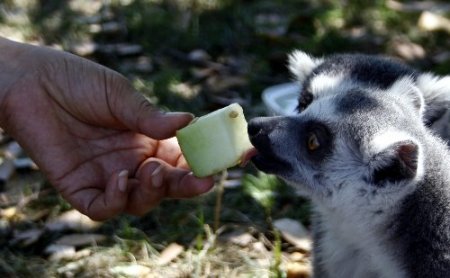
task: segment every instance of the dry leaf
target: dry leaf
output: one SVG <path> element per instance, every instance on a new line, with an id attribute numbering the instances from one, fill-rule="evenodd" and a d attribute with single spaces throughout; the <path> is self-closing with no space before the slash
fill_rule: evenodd
<path id="1" fill-rule="evenodd" d="M 61 231 L 71 229 L 71 230 L 82 231 L 86 232 L 87 231 L 91 231 L 97 229 L 102 223 L 91 220 L 90 218 L 82 214 L 76 210 L 71 210 L 62 214 L 51 220 L 46 223 L 46 228 L 51 231 Z"/>
<path id="2" fill-rule="evenodd" d="M 111 274 L 128 276 L 129 277 L 141 277 L 150 274 L 151 270 L 151 269 L 145 266 L 137 264 L 132 264 L 134 265 L 125 265 L 112 267 L 110 270 Z"/>
<path id="3" fill-rule="evenodd" d="M 252 243 L 252 250 L 253 250 L 259 253 L 260 254 L 264 254 L 269 255 L 269 253 L 263 242 L 257 241 L 259 242 L 256 242 Z"/>
<path id="4" fill-rule="evenodd" d="M 106 236 L 105 235 L 97 234 L 70 234 L 72 235 L 67 235 L 60 238 L 56 241 L 55 242 L 56 245 L 62 245 L 75 246 L 75 247 L 87 245 L 96 244 L 99 242 L 106 240 Z"/>
<path id="5" fill-rule="evenodd" d="M 426 11 L 421 14 L 421 15 L 418 22 L 418 26 L 422 29 L 426 31 L 433 31 L 444 30 L 450 33 L 450 20 L 445 17 L 438 14 L 427 11 Z"/>
<path id="6" fill-rule="evenodd" d="M 197 49 L 192 51 L 188 54 L 188 59 L 195 62 L 206 62 L 212 59 L 211 58 L 211 57 L 205 50 L 201 49 Z"/>
<path id="7" fill-rule="evenodd" d="M 121 43 L 123 44 L 118 44 L 116 47 L 116 51 L 118 55 L 127 56 L 131 55 L 135 55 L 140 54 L 143 50 L 142 46 L 137 44 L 129 44 Z"/>
<path id="8" fill-rule="evenodd" d="M 50 255 L 49 258 L 52 261 L 58 261 L 64 259 L 73 259 L 76 253 L 75 248 L 74 246 L 63 245 L 57 244 L 50 244 L 44 251 L 45 253 Z"/>
<path id="9" fill-rule="evenodd" d="M 0 182 L 1 184 L 5 184 L 13 175 L 15 171 L 15 168 L 13 160 L 6 158 L 1 158 L 0 156 Z"/>
<path id="10" fill-rule="evenodd" d="M 166 265 L 167 264 L 176 258 L 184 251 L 184 247 L 176 243 L 172 243 L 164 249 L 160 254 L 160 256 L 158 260 L 158 264 L 162 265 Z"/>
<path id="11" fill-rule="evenodd" d="M 40 238 L 44 231 L 43 229 L 29 229 L 31 230 L 21 231 L 15 231 L 13 241 L 12 239 L 13 244 L 20 242 L 21 242 L 23 246 L 27 246 L 32 244 L 34 243 Z"/>
<path id="12" fill-rule="evenodd" d="M 239 246 L 244 247 L 248 246 L 256 239 L 250 234 L 245 232 L 241 233 L 234 233 L 229 236 L 228 239 L 230 242 Z"/>
<path id="13" fill-rule="evenodd" d="M 289 260 L 293 262 L 300 262 L 304 261 L 307 257 L 305 254 L 298 252 L 294 252 L 290 254 L 289 255 Z"/>
<path id="14" fill-rule="evenodd" d="M 282 237 L 287 241 L 303 251 L 310 252 L 312 247 L 312 242 L 308 232 L 306 228 L 299 222 L 292 219 L 286 218 L 274 220 L 273 224 L 281 233 Z"/>
<path id="15" fill-rule="evenodd" d="M 407 40 L 397 40 L 392 43 L 392 47 L 395 52 L 401 57 L 407 60 L 423 59 L 426 55 L 426 53 L 425 49 L 421 46 Z"/>
<path id="16" fill-rule="evenodd" d="M 312 276 L 312 271 L 310 265 L 305 264 L 296 262 L 292 262 L 294 263 L 288 263 L 286 267 L 286 270 L 287 278 L 308 278 Z"/>
<path id="17" fill-rule="evenodd" d="M 25 219 L 25 215 L 16 207 L 14 206 L 3 209 L 0 209 L 0 218 L 10 221 L 20 221 L 24 219 Z"/>
<path id="18" fill-rule="evenodd" d="M 234 88 L 246 86 L 248 84 L 248 80 L 246 78 L 238 76 L 213 76 L 209 78 L 208 77 L 207 82 L 208 87 L 213 93 L 217 93 L 225 91 Z"/>
<path id="19" fill-rule="evenodd" d="M 94 52 L 98 50 L 99 46 L 95 43 L 91 42 L 83 42 L 85 43 L 75 44 L 71 46 L 70 47 L 71 52 L 72 52 L 80 56 L 88 56 L 94 54 Z"/>
<path id="20" fill-rule="evenodd" d="M 430 1 L 403 1 L 401 2 L 393 0 L 389 0 L 385 3 L 387 7 L 393 10 L 403 12 L 411 12 L 415 13 L 427 10 L 438 11 L 442 13 L 450 12 L 450 4 L 442 2 Z"/>

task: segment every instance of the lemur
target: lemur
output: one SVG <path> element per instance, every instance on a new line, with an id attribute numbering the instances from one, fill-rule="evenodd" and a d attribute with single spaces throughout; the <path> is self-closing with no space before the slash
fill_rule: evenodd
<path id="1" fill-rule="evenodd" d="M 450 160 L 450 152 L 446 143 L 429 128 L 445 113 L 450 91 L 450 77 L 441 78 L 427 73 L 420 73 L 402 64 L 388 59 L 358 54 L 337 55 L 318 59 L 299 51 L 290 54 L 289 67 L 302 86 L 297 115 L 254 118 L 249 122 L 248 133 L 257 153 L 251 160 L 258 169 L 278 176 L 297 189 L 299 193 L 311 199 L 313 205 L 312 230 L 314 243 L 313 254 L 313 277 L 328 278 L 388 278 L 418 277 L 437 278 L 450 277 Z"/>

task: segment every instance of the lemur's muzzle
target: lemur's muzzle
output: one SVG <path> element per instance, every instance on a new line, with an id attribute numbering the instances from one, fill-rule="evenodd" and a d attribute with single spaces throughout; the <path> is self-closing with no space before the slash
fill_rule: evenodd
<path id="1" fill-rule="evenodd" d="M 270 173 L 278 173 L 282 170 L 285 171 L 289 165 L 288 163 L 284 162 L 276 152 L 275 145 L 282 143 L 283 142 L 275 142 L 274 140 L 282 139 L 273 136 L 273 132 L 280 128 L 282 128 L 279 123 L 283 117 L 259 117 L 251 120 L 248 125 L 248 133 L 251 142 L 258 152 L 250 159 L 256 167 L 262 171 Z"/>

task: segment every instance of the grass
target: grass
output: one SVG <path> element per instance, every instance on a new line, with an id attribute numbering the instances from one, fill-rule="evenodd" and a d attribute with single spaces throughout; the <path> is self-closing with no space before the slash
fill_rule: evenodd
<path id="1" fill-rule="evenodd" d="M 221 106 L 227 101 L 238 100 L 242 102 L 247 118 L 266 114 L 260 94 L 265 87 L 291 80 L 286 68 L 286 53 L 295 48 L 300 48 L 318 56 L 339 52 L 383 53 L 398 56 L 393 42 L 399 39 L 422 46 L 426 53 L 425 57 L 407 61 L 419 68 L 447 75 L 450 70 L 450 58 L 436 63 L 434 55 L 449 52 L 448 33 L 441 31 L 431 32 L 422 30 L 416 25 L 421 12 L 399 12 L 387 7 L 386 1 L 294 0 L 251 1 L 223 0 L 157 0 L 63 1 L 7 0 L 0 3 L 0 34 L 20 40 L 58 46 L 70 51 L 74 44 L 90 41 L 100 45 L 127 43 L 140 44 L 144 51 L 137 56 L 149 58 L 153 67 L 151 72 L 137 72 L 122 66 L 126 62 L 140 57 L 123 57 L 116 53 L 96 52 L 87 57 L 119 71 L 132 81 L 134 87 L 163 109 L 175 111 L 188 111 L 201 115 Z M 272 228 L 272 219 L 294 218 L 309 227 L 309 202 L 295 195 L 294 190 L 274 177 L 259 173 L 252 167 L 243 168 L 242 186 L 233 188 L 219 186 L 206 195 L 191 200 L 167 200 L 144 217 L 121 216 L 106 222 L 95 232 L 107 235 L 109 240 L 99 245 L 78 247 L 73 258 L 52 262 L 42 251 L 63 234 L 74 232 L 48 233 L 32 245 L 22 246 L 11 243 L 14 233 L 32 228 L 43 228 L 47 220 L 72 208 L 47 184 L 36 176 L 27 181 L 25 173 L 18 176 L 8 196 L 17 205 L 22 197 L 29 197 L 39 192 L 39 198 L 31 200 L 20 210 L 21 216 L 16 218 L 0 218 L 0 277 L 131 277 L 126 271 L 150 271 L 152 277 L 283 277 L 287 275 L 286 266 L 293 248 Z M 158 263 L 161 253 L 172 243 L 181 244 L 185 249 L 175 258 L 164 266 Z M 124 27 L 115 32 L 92 32 L 92 27 L 113 21 Z M 253 239 L 250 243 L 242 245 L 229 242 L 229 235 L 237 232 L 246 233 Z M 202 50 L 210 57 L 200 62 L 189 60 L 189 54 L 196 50 Z M 234 78 L 246 81 L 229 85 Z"/>

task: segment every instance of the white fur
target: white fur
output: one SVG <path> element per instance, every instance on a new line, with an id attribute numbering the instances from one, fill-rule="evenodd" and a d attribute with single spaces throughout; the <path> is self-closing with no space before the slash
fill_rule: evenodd
<path id="1" fill-rule="evenodd" d="M 365 212 L 357 213 L 353 210 L 348 211 L 348 214 L 344 214 L 316 205 L 315 208 L 321 216 L 321 230 L 325 231 L 319 249 L 321 251 L 322 265 L 332 277 L 341 278 L 358 278 L 362 277 L 373 278 L 402 278 L 406 276 L 400 265 L 397 264 L 395 258 L 392 258 L 386 251 L 382 241 L 384 237 L 382 229 L 377 227 L 373 222 L 381 222 L 385 219 L 376 219 L 376 216 L 370 218 Z"/>
<path id="2" fill-rule="evenodd" d="M 450 101 L 450 76 L 438 77 L 430 73 L 425 73 L 420 75 L 417 79 L 416 84 L 417 82 L 417 87 L 421 90 L 427 102 L 436 102 L 434 101 L 443 102 Z"/>
<path id="3" fill-rule="evenodd" d="M 411 141 L 415 142 L 415 140 L 410 135 L 403 131 L 395 130 L 386 130 L 388 131 L 383 131 L 382 133 L 375 135 L 374 139 L 372 141 L 370 146 L 371 148 L 370 152 L 372 155 L 378 153 L 382 151 L 388 147 L 398 142 L 405 141 Z"/>
<path id="4" fill-rule="evenodd" d="M 321 253 L 322 265 L 332 277 L 341 278 L 357 278 L 361 277 L 374 278 L 388 278 L 393 277 L 400 278 L 407 277 L 394 257 L 387 251 L 390 247 L 384 244 L 388 235 L 385 225 L 396 211 L 395 207 L 399 199 L 409 193 L 404 191 L 410 189 L 386 187 L 379 190 L 379 194 L 372 196 L 368 184 L 364 183 L 362 178 L 367 172 L 363 158 L 347 145 L 344 138 L 340 138 L 335 144 L 335 154 L 328 164 L 327 170 L 328 184 L 324 186 L 332 189 L 332 195 L 313 195 L 314 208 L 321 217 L 320 230 L 324 232 L 319 249 Z M 373 144 L 373 149 L 382 150 L 392 143 L 392 138 L 401 139 L 411 139 L 407 134 L 391 132 L 380 136 Z M 384 214 L 376 214 L 380 210 L 384 210 Z M 366 190 L 367 194 L 360 194 Z M 318 188 L 324 188 L 323 184 Z"/>
<path id="5" fill-rule="evenodd" d="M 343 90 L 348 87 L 349 87 L 348 80 L 344 80 L 345 76 L 339 75 L 335 75 L 321 74 L 313 77 L 310 84 L 311 91 L 314 95 L 317 98 L 323 95 L 329 95 L 334 93 L 338 89 Z"/>
<path id="6" fill-rule="evenodd" d="M 414 108 L 419 110 L 418 111 L 421 118 L 424 112 L 425 102 L 422 94 L 418 87 L 415 84 L 414 80 L 410 77 L 404 77 L 393 83 L 393 84 L 387 91 L 387 93 L 392 95 L 396 97 L 403 103 L 407 103 L 407 101 L 410 101 Z"/>
<path id="7" fill-rule="evenodd" d="M 299 50 L 296 50 L 289 54 L 288 59 L 288 67 L 290 71 L 293 75 L 295 79 L 301 83 L 305 82 L 305 78 L 313 71 L 313 69 L 323 62 L 323 59 L 315 58 Z"/>
<path id="8" fill-rule="evenodd" d="M 376 135 L 372 141 L 371 145 L 371 149 L 372 149 L 370 153 L 374 154 L 379 153 L 390 146 L 394 145 L 396 143 L 404 141 L 411 141 L 418 146 L 418 152 L 419 150 L 417 165 L 416 175 L 412 182 L 414 183 L 422 178 L 424 174 L 424 169 L 423 160 L 424 160 L 422 147 L 414 138 L 405 132 L 401 131 L 393 130 L 388 130 Z M 371 165 L 370 169 L 377 166 L 378 165 Z M 376 164 L 376 162 L 372 161 L 372 164 Z"/>
<path id="9" fill-rule="evenodd" d="M 316 215 L 320 216 L 319 227 L 314 227 L 321 231 L 322 239 L 318 241 L 320 253 L 317 257 L 321 259 L 321 265 L 331 277 L 342 278 L 406 278 L 406 274 L 395 255 L 397 250 L 393 250 L 391 229 L 388 225 L 398 212 L 401 199 L 415 190 L 417 182 L 424 176 L 424 147 L 410 134 L 404 131 L 385 129 L 371 138 L 369 142 L 361 141 L 355 146 L 349 144 L 350 140 L 345 137 L 345 123 L 335 109 L 335 97 L 352 88 L 361 85 L 374 91 L 374 95 L 386 96 L 386 98 L 376 98 L 385 103 L 393 103 L 393 114 L 403 117 L 415 117 L 418 112 L 421 117 L 426 110 L 425 103 L 443 103 L 450 102 L 450 76 L 441 78 L 430 74 L 420 74 L 416 80 L 408 76 L 395 81 L 387 90 L 377 89 L 374 84 L 367 85 L 342 74 L 333 72 L 332 74 L 319 74 L 311 77 L 309 85 L 315 100 L 301 113 L 301 118 L 319 119 L 331 126 L 336 133 L 333 144 L 333 154 L 318 166 L 310 163 L 294 163 L 297 159 L 301 162 L 302 158 L 298 158 L 292 147 L 280 152 L 286 161 L 292 161 L 293 174 L 285 180 L 298 189 L 303 195 L 312 199 Z M 412 141 L 419 147 L 416 178 L 378 187 L 370 183 L 371 174 L 380 167 L 386 165 L 386 159 L 390 159 L 389 155 L 378 155 L 391 146 L 402 141 Z M 289 68 L 299 82 L 304 82 L 308 75 L 324 60 L 314 58 L 301 51 L 296 51 L 289 55 Z M 294 173 L 302 173 L 296 177 Z"/>

